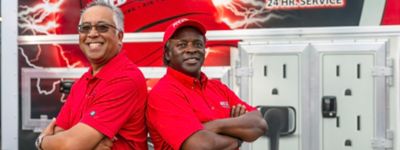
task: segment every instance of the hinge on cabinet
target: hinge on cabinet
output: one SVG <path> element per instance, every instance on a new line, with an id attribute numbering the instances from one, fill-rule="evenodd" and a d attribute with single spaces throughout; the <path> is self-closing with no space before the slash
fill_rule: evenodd
<path id="1" fill-rule="evenodd" d="M 387 130 L 386 133 L 386 138 L 376 138 L 371 141 L 371 144 L 374 149 L 376 148 L 380 149 L 384 148 L 385 149 L 391 149 L 393 148 L 393 144 L 394 132 L 391 130 Z"/>
<path id="2" fill-rule="evenodd" d="M 253 69 L 248 67 L 238 67 L 240 68 L 236 68 L 236 72 L 235 73 L 237 77 L 249 77 L 253 76 Z"/>
<path id="3" fill-rule="evenodd" d="M 371 143 L 371 144 L 374 149 L 377 148 L 393 148 L 393 141 L 388 139 L 378 138 L 374 139 L 373 139 Z"/>
<path id="4" fill-rule="evenodd" d="M 372 75 L 375 77 L 390 76 L 392 76 L 393 75 L 392 70 L 393 69 L 388 67 L 382 66 L 378 66 L 374 67 L 372 71 Z"/>
<path id="5" fill-rule="evenodd" d="M 389 86 L 392 86 L 393 84 L 393 59 L 389 58 L 388 57 L 386 64 L 386 66 L 375 66 L 372 70 L 372 76 L 375 77 L 386 77 L 386 81 Z"/>

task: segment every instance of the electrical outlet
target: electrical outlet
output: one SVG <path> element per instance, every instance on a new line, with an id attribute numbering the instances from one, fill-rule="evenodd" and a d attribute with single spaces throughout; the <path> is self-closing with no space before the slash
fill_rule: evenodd
<path id="1" fill-rule="evenodd" d="M 253 66 L 250 68 L 253 68 L 253 76 L 251 80 L 252 85 L 251 93 L 253 100 L 253 105 L 285 106 L 292 106 L 296 108 L 296 110 L 299 105 L 299 59 L 297 55 L 258 55 L 253 57 Z"/>
<path id="2" fill-rule="evenodd" d="M 275 106 L 290 106 L 294 107 L 297 112 L 299 111 L 300 95 L 299 90 L 299 77 L 300 73 L 299 62 L 299 56 L 295 54 L 277 55 L 279 54 L 271 54 L 269 55 L 264 54 L 260 55 L 253 55 L 251 60 L 253 62 L 251 66 L 253 70 L 253 74 L 250 83 L 250 93 L 252 101 L 254 106 L 260 105 Z M 279 148 L 282 149 L 299 150 L 299 138 L 296 131 L 293 136 L 281 137 L 280 142 Z M 269 141 L 267 138 L 263 137 L 253 143 L 253 150 L 266 149 L 268 147 Z"/>
<path id="3" fill-rule="evenodd" d="M 331 54 L 321 55 L 322 62 L 321 69 L 322 96 L 327 97 L 336 97 L 336 109 L 337 107 L 336 117 L 324 117 L 322 125 L 322 144 L 323 150 L 343 150 L 347 149 L 362 150 L 372 150 L 370 143 L 371 139 L 373 139 L 374 123 L 374 84 L 371 72 L 374 65 L 374 55 L 370 54 L 355 54 L 351 55 Z"/>

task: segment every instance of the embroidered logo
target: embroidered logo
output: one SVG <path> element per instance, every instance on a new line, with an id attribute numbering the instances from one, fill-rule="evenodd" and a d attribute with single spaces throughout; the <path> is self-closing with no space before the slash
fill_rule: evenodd
<path id="1" fill-rule="evenodd" d="M 183 19 L 177 20 L 174 24 L 173 22 L 173 27 L 176 28 L 176 27 L 184 22 L 188 21 L 190 19 L 185 18 L 181 18 Z"/>
<path id="2" fill-rule="evenodd" d="M 224 108 L 225 108 L 229 109 L 230 107 L 229 103 L 227 102 L 229 101 L 220 101 L 220 105 Z"/>
<path id="3" fill-rule="evenodd" d="M 97 113 L 95 111 L 91 111 L 90 114 L 91 118 L 92 117 Z"/>

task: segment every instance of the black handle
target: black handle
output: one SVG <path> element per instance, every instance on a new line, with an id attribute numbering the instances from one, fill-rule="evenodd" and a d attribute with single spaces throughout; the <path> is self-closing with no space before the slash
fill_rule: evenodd
<path id="1" fill-rule="evenodd" d="M 323 97 L 322 98 L 322 104 L 321 102 L 322 108 L 322 114 L 324 118 L 335 118 L 337 114 L 337 101 L 335 96 L 325 96 Z"/>
<path id="2" fill-rule="evenodd" d="M 69 94 L 73 84 L 74 84 L 75 81 L 73 80 L 62 80 L 60 84 L 60 88 L 59 90 L 60 92 L 65 94 Z"/>

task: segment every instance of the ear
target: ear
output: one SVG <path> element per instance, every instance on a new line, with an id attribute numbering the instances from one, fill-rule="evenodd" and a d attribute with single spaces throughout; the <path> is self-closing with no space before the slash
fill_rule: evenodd
<path id="1" fill-rule="evenodd" d="M 117 37 L 118 35 L 118 39 L 120 43 L 118 44 L 122 45 L 122 42 L 124 34 L 122 31 L 119 31 Z"/>
<path id="2" fill-rule="evenodd" d="M 171 59 L 171 53 L 169 49 L 164 50 L 166 51 L 165 53 L 165 57 L 164 55 L 166 61 L 169 62 Z"/>

